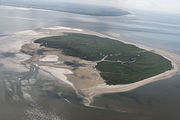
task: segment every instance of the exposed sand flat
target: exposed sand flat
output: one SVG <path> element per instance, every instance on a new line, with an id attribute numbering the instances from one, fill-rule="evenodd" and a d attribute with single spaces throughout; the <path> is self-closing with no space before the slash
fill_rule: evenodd
<path id="1" fill-rule="evenodd" d="M 71 70 L 60 68 L 58 68 L 46 66 L 40 66 L 38 67 L 45 71 L 51 74 L 57 78 L 68 84 L 74 88 L 73 85 L 74 84 L 68 81 L 66 76 L 65 75 L 69 74 L 73 74 L 73 72 L 69 71 Z"/>
<path id="2" fill-rule="evenodd" d="M 57 62 L 58 60 L 58 56 L 54 55 L 46 55 L 46 56 L 40 59 L 39 60 L 39 61 L 48 62 Z"/>
<path id="3" fill-rule="evenodd" d="M 82 32 L 83 30 L 82 29 L 72 28 L 67 27 L 55 26 L 56 27 L 45 28 L 43 29 L 52 30 L 70 30 Z"/>
<path id="4" fill-rule="evenodd" d="M 76 89 L 80 92 L 84 93 L 84 91 L 82 90 L 86 89 L 96 86 L 100 84 L 104 84 L 104 80 L 101 77 L 99 73 L 95 68 L 94 70 L 95 64 L 91 63 L 93 64 L 86 64 L 86 62 L 83 62 L 87 65 L 85 66 L 79 67 L 74 70 L 72 70 L 74 74 L 69 75 L 67 76 L 69 81 L 71 81 L 74 85 Z"/>
<path id="5" fill-rule="evenodd" d="M 20 7 L 11 6 L 5 5 L 0 5 L 0 9 L 4 9 L 15 10 L 22 10 L 27 11 L 32 10 L 45 11 L 52 11 L 54 10 L 42 9 L 34 8 Z"/>
<path id="6" fill-rule="evenodd" d="M 4 5 L 0 5 L 1 10 L 2 9 L 6 9 L 15 10 L 13 9 L 22 10 L 31 10 L 31 8 L 20 7 L 8 6 Z"/>
<path id="7" fill-rule="evenodd" d="M 41 47 L 38 45 L 34 45 L 32 42 L 37 39 L 40 38 L 49 36 L 53 36 L 62 35 L 67 32 L 68 33 L 79 33 L 95 35 L 102 37 L 107 37 L 115 40 L 122 41 L 118 39 L 97 33 L 92 31 L 73 28 L 60 27 L 56 26 L 57 27 L 46 28 L 34 30 L 34 34 L 37 35 L 31 38 L 30 45 L 23 46 L 22 49 L 28 54 L 32 54 L 32 58 L 29 60 L 33 63 L 38 65 L 43 70 L 49 73 L 73 87 L 77 92 L 83 96 L 90 102 L 92 101 L 94 96 L 99 95 L 106 93 L 110 93 L 121 92 L 129 91 L 149 83 L 164 79 L 169 78 L 176 74 L 180 74 L 180 56 L 176 54 L 172 53 L 162 50 L 152 48 L 137 44 L 121 41 L 123 42 L 128 44 L 132 44 L 143 49 L 150 51 L 152 51 L 163 56 L 171 61 L 173 66 L 173 69 L 152 77 L 135 83 L 123 85 L 106 85 L 105 81 L 102 79 L 99 73 L 100 72 L 95 69 L 96 62 L 94 62 L 82 60 L 76 57 L 66 56 L 54 49 L 54 51 L 46 48 Z M 55 55 L 60 58 L 61 62 L 61 64 L 59 64 L 59 60 L 57 61 L 51 56 L 47 57 L 42 60 L 42 58 L 34 52 L 32 51 L 35 49 L 46 49 L 46 53 L 44 54 L 49 55 Z M 82 65 L 82 66 L 77 67 L 69 66 L 63 63 L 66 61 L 74 63 L 76 63 Z M 49 60 L 52 59 L 51 64 L 47 63 L 43 63 Z M 116 33 L 111 35 L 116 37 Z M 31 46 L 32 44 L 32 47 L 25 47 L 27 46 Z M 49 53 L 47 50 L 50 50 Z M 39 63 L 39 61 L 42 62 L 42 63 Z M 23 31 L 23 35 L 25 34 Z"/>

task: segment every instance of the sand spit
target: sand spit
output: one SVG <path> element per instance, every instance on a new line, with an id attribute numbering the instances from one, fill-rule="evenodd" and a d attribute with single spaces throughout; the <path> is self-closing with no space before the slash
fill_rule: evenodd
<path id="1" fill-rule="evenodd" d="M 15 10 L 22 10 L 26 11 L 33 10 L 44 11 L 44 12 L 48 11 L 52 11 L 54 10 L 42 9 L 34 8 L 28 7 L 30 8 L 17 6 L 16 8 L 16 6 L 4 5 L 0 5 L 0 9 L 4 9 Z"/>
<path id="2" fill-rule="evenodd" d="M 80 29 L 67 27 L 56 26 L 54 27 L 45 28 L 43 29 L 52 30 L 70 30 L 82 32 L 84 30 Z"/>
<path id="3" fill-rule="evenodd" d="M 66 56 L 62 54 L 60 50 L 46 48 L 33 43 L 33 41 L 39 38 L 51 36 L 55 36 L 62 35 L 65 33 L 80 33 L 85 34 L 96 35 L 102 37 L 107 37 L 116 40 L 121 40 L 88 30 L 84 30 L 73 28 L 69 28 L 57 26 L 56 27 L 37 29 L 33 31 L 37 35 L 33 37 L 32 38 L 28 44 L 23 45 L 21 51 L 32 56 L 29 60 L 26 61 L 27 64 L 31 63 L 36 64 L 43 70 L 49 73 L 68 84 L 75 89 L 77 93 L 84 97 L 87 101 L 86 100 L 87 105 L 91 102 L 92 102 L 94 96 L 100 95 L 105 93 L 126 92 L 147 84 L 153 82 L 164 79 L 169 78 L 176 74 L 180 74 L 180 57 L 179 55 L 162 50 L 152 48 L 141 45 L 131 43 L 122 41 L 123 42 L 127 44 L 132 44 L 136 46 L 144 49 L 161 55 L 168 59 L 172 62 L 173 67 L 174 68 L 170 70 L 163 73 L 144 80 L 135 83 L 123 85 L 106 85 L 105 81 L 102 79 L 99 73 L 100 72 L 95 69 L 95 67 L 97 63 L 80 59 L 76 57 Z M 35 50 L 39 50 L 45 50 L 45 52 L 43 52 L 43 56 L 46 55 L 46 57 L 42 59 L 42 55 L 38 55 L 35 51 Z M 58 59 L 55 60 L 55 56 L 57 57 L 62 61 L 55 61 Z M 53 55 L 54 57 L 51 56 L 47 57 L 47 55 Z M 54 60 L 49 60 L 52 58 Z M 23 34 L 24 36 L 24 31 Z"/>

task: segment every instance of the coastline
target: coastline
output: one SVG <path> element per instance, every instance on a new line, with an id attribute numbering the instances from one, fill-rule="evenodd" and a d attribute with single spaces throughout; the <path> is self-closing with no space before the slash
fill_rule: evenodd
<path id="1" fill-rule="evenodd" d="M 152 51 L 152 52 L 162 56 L 170 61 L 171 61 L 172 67 L 172 69 L 164 72 L 155 76 L 153 76 L 149 78 L 133 83 L 129 84 L 121 85 L 107 85 L 105 84 L 99 85 L 93 88 L 88 89 L 84 91 L 90 100 L 90 102 L 92 102 L 94 97 L 103 94 L 110 93 L 127 92 L 135 89 L 150 83 L 165 79 L 170 78 L 177 74 L 180 74 L 180 56 L 174 53 L 171 53 L 167 51 L 163 50 L 162 50 L 155 48 L 148 47 L 144 45 L 133 43 L 121 40 L 111 36 L 105 35 L 104 37 L 106 37 L 115 40 L 123 42 L 123 43 L 133 45 L 139 48 L 144 49 L 148 51 Z M 100 36 L 102 37 L 104 36 Z"/>
<path id="2" fill-rule="evenodd" d="M 72 67 L 69 67 L 62 65 L 62 69 L 64 68 L 68 70 L 72 71 L 72 73 L 68 72 L 67 75 L 65 71 L 60 73 L 65 75 L 63 77 L 66 76 L 64 81 L 67 79 L 66 83 L 68 84 L 76 90 L 77 94 L 81 95 L 82 96 L 87 100 L 85 101 L 86 105 L 88 105 L 92 102 L 94 97 L 102 94 L 109 93 L 124 92 L 132 90 L 150 83 L 160 80 L 164 79 L 169 78 L 176 74 L 179 74 L 180 62 L 179 64 L 180 58 L 180 56 L 176 54 L 172 53 L 166 51 L 148 47 L 141 45 L 133 43 L 127 42 L 105 35 L 91 31 L 87 30 L 83 30 L 74 28 L 70 28 L 57 26 L 55 27 L 39 29 L 34 31 L 41 33 L 39 34 L 46 34 L 39 37 L 35 37 L 31 40 L 31 44 L 34 44 L 33 41 L 39 38 L 50 36 L 59 35 L 61 35 L 66 32 L 72 32 L 86 34 L 96 35 L 100 37 L 105 37 L 120 41 L 126 44 L 130 44 L 146 50 L 151 51 L 162 56 L 171 61 L 173 67 L 172 69 L 165 72 L 149 78 L 142 80 L 138 82 L 124 85 L 106 85 L 102 78 L 100 76 L 98 71 L 91 68 L 96 65 L 96 64 L 92 62 L 89 63 L 89 61 L 81 60 L 78 58 L 70 57 L 67 59 L 74 59 L 80 62 L 88 64 L 88 67 L 79 69 L 79 71 L 73 71 Z M 75 75 L 79 73 L 84 74 L 87 72 L 81 73 L 83 71 L 89 71 L 89 77 L 91 76 L 91 79 L 86 79 L 84 83 L 80 83 L 83 81 L 73 80 L 71 80 L 75 77 L 72 75 Z M 57 71 L 45 69 L 43 67 L 43 70 L 48 72 L 52 74 L 55 78 L 61 79 L 62 75 L 61 76 L 55 73 Z M 49 64 L 44 63 L 43 65 L 51 67 L 56 67 L 52 64 L 48 63 Z M 67 57 L 68 56 L 58 54 L 60 59 Z M 31 61 L 35 60 L 34 59 L 34 58 L 29 60 Z M 36 57 L 35 59 L 39 59 L 41 58 Z M 90 75 L 95 74 L 95 76 Z M 56 54 L 58 53 L 54 53 L 52 54 Z M 96 80 L 92 80 L 92 78 L 94 79 Z"/>

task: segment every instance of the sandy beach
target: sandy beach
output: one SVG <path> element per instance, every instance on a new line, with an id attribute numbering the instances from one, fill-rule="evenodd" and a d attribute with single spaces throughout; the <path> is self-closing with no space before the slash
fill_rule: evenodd
<path id="1" fill-rule="evenodd" d="M 101 77 L 99 73 L 100 72 L 95 69 L 96 63 L 97 62 L 93 62 L 80 59 L 75 57 L 67 56 L 63 55 L 60 50 L 59 52 L 55 49 L 50 49 L 42 47 L 32 42 L 35 40 L 39 38 L 50 36 L 53 36 L 62 35 L 66 32 L 80 33 L 100 36 L 101 37 L 107 37 L 112 39 L 122 41 L 118 39 L 113 38 L 113 34 L 111 34 L 111 37 L 102 34 L 87 30 L 83 30 L 74 28 L 60 27 L 56 26 L 56 27 L 33 30 L 36 34 L 37 35 L 30 39 L 29 43 L 24 44 L 22 47 L 21 51 L 32 56 L 31 58 L 23 62 L 28 63 L 32 63 L 38 65 L 40 69 L 41 69 L 49 73 L 55 77 L 63 81 L 72 87 L 77 91 L 77 93 L 87 99 L 86 103 L 89 103 L 93 101 L 93 97 L 99 95 L 106 93 L 124 92 L 132 90 L 147 84 L 150 83 L 172 77 L 172 76 L 176 74 L 180 74 L 180 57 L 179 55 L 162 50 L 148 47 L 142 45 L 121 41 L 123 42 L 127 44 L 132 44 L 138 47 L 158 54 L 161 55 L 171 61 L 172 65 L 173 65 L 173 69 L 152 77 L 135 83 L 123 85 L 107 85 L 103 79 Z M 35 48 L 36 49 L 46 50 L 45 55 L 44 56 L 34 53 Z M 76 64 L 80 66 L 76 67 L 74 67 L 66 64 L 67 62 L 71 62 Z M 27 46 L 31 46 L 32 47 L 27 47 Z M 49 57 L 52 56 L 54 57 Z"/>

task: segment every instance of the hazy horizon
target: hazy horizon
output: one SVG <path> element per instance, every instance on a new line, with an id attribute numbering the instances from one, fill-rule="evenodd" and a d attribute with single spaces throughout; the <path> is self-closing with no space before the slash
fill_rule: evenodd
<path id="1" fill-rule="evenodd" d="M 11 2 L 15 1 L 26 2 L 31 2 L 35 3 L 37 2 L 41 2 L 43 1 L 44 5 L 47 1 L 47 3 L 55 3 L 57 4 L 59 2 L 74 3 L 83 4 L 96 5 L 105 6 L 109 6 L 123 9 L 134 10 L 132 9 L 138 10 L 153 11 L 165 13 L 180 14 L 180 1 L 178 0 L 144 0 L 137 0 L 139 1 L 131 0 L 97 0 L 68 0 L 70 1 L 64 0 L 50 0 L 52 1 L 46 0 L 13 0 L 1 0 L 0 2 Z"/>

